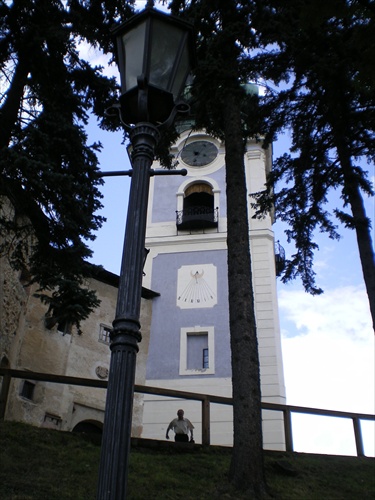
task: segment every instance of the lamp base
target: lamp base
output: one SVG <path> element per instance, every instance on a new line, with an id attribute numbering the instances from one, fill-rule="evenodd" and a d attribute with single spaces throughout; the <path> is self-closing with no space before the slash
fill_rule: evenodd
<path id="1" fill-rule="evenodd" d="M 148 122 L 155 125 L 165 122 L 169 117 L 174 107 L 174 100 L 173 96 L 170 92 L 164 91 L 147 83 L 143 88 L 135 87 L 124 93 L 120 98 L 122 118 L 125 123 L 130 124 L 134 124 L 140 122 Z"/>

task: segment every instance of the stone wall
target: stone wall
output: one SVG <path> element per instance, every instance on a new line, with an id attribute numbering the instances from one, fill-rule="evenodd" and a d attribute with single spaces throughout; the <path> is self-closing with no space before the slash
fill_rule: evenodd
<path id="1" fill-rule="evenodd" d="M 12 235 L 5 235 L 0 230 L 0 361 L 2 365 L 7 366 L 14 367 L 17 351 L 22 340 L 20 336 L 20 326 L 24 321 L 25 313 L 30 292 L 29 288 L 25 286 L 21 279 L 21 274 L 19 270 L 15 270 L 10 264 L 8 256 L 12 248 Z M 4 218 L 9 221 L 14 220 L 15 216 L 15 212 L 13 207 L 9 201 L 4 197 L 0 195 L 0 217 Z"/>

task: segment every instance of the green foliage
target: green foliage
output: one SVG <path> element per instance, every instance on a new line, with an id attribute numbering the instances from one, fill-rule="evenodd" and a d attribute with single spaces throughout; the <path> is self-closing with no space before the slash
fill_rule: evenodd
<path id="1" fill-rule="evenodd" d="M 208 0 L 172 0 L 172 10 L 193 20 L 197 30 L 199 62 L 191 92 L 197 126 L 223 138 L 226 118 L 224 112 L 229 93 L 241 100 L 243 137 L 262 137 L 266 148 L 282 131 L 291 130 L 292 144 L 290 152 L 275 161 L 264 193 L 255 193 L 256 216 L 261 216 L 273 206 L 277 217 L 288 225 L 287 238 L 295 244 L 296 252 L 288 262 L 282 280 L 287 281 L 300 276 L 306 291 L 319 294 L 321 290 L 315 283 L 313 264 L 316 249 L 315 236 L 317 230 L 325 232 L 332 238 L 338 238 L 338 222 L 356 230 L 359 247 L 370 303 L 375 303 L 372 283 L 375 279 L 374 262 L 370 231 L 370 222 L 363 209 L 362 197 L 375 195 L 364 165 L 375 160 L 375 117 L 374 108 L 375 74 L 372 62 L 375 57 L 375 38 L 369 34 L 375 31 L 374 9 L 369 1 L 322 0 L 314 1 L 251 0 L 238 2 L 219 2 Z M 245 95 L 240 85 L 250 81 L 266 82 L 266 95 L 259 100 Z M 326 207 L 334 191 L 341 191 L 342 204 L 330 213 Z"/>
<path id="2" fill-rule="evenodd" d="M 0 107 L 2 126 L 0 130 L 0 194 L 10 199 L 16 211 L 13 220 L 3 217 L 0 221 L 0 233 L 3 239 L 0 254 L 8 257 L 12 265 L 17 268 L 29 267 L 32 282 L 38 282 L 42 298 L 50 305 L 50 314 L 61 319 L 61 315 L 72 314 L 70 320 L 78 325 L 98 303 L 94 295 L 82 286 L 83 278 L 90 276 L 90 268 L 84 262 L 92 253 L 86 242 L 94 239 L 94 233 L 105 221 L 97 212 L 101 207 L 99 186 L 103 183 L 99 175 L 97 153 L 102 148 L 100 144 L 88 144 L 85 129 L 89 113 L 96 115 L 102 128 L 113 129 L 120 127 L 104 115 L 104 110 L 118 100 L 115 79 L 104 76 L 102 67 L 94 67 L 81 56 L 79 44 L 89 44 L 107 53 L 113 49 L 110 29 L 114 21 L 123 20 L 133 12 L 133 1 L 124 2 L 119 0 L 97 1 L 23 0 L 8 2 L 1 0 L 0 5 L 0 76 L 1 80 Z"/>
<path id="3" fill-rule="evenodd" d="M 313 256 L 317 246 L 313 238 L 316 230 L 325 232 L 332 238 L 338 238 L 337 221 L 356 230 L 362 266 L 370 304 L 375 304 L 374 288 L 375 268 L 370 229 L 370 221 L 364 210 L 362 196 L 373 196 L 374 192 L 364 165 L 375 161 L 375 124 L 374 103 L 375 79 L 371 61 L 375 58 L 375 40 L 368 35 L 375 30 L 375 18 L 373 6 L 367 1 L 324 0 L 303 2 L 296 0 L 285 2 L 271 0 L 257 3 L 257 9 L 253 19 L 259 40 L 259 52 L 254 61 L 266 81 L 280 86 L 276 89 L 269 86 L 261 107 L 264 119 L 262 131 L 267 144 L 273 141 L 281 131 L 291 130 L 291 151 L 275 161 L 264 193 L 257 193 L 256 198 L 259 203 L 257 215 L 261 215 L 273 202 L 276 215 L 290 227 L 286 232 L 289 241 L 293 239 L 297 252 L 287 264 L 283 280 L 287 281 L 300 274 L 306 290 L 315 293 L 320 291 L 315 285 L 313 267 Z M 333 210 L 336 221 L 326 208 L 335 190 L 341 192 L 342 205 Z M 375 321 L 375 308 L 372 312 Z"/>
<path id="4" fill-rule="evenodd" d="M 90 436 L 36 428 L 28 425 L 14 422 L 0 422 L 1 467 L 0 472 L 0 495 L 3 500 L 69 500 L 89 500 L 95 498 L 99 462 L 100 448 Z M 128 500 L 142 500 L 152 498 L 156 500 L 179 499 L 249 499 L 248 495 L 233 491 L 227 481 L 227 471 L 230 459 L 230 449 L 214 448 L 205 452 L 198 449 L 192 452 L 176 451 L 173 443 L 166 449 L 155 449 L 135 448 L 131 449 L 128 486 Z M 324 456 L 304 454 L 290 454 L 279 452 L 265 452 L 266 476 L 272 497 L 281 500 L 315 500 L 319 498 L 350 500 L 355 498 L 372 499 L 375 493 L 374 470 L 374 459 L 368 458 Z"/>
<path id="5" fill-rule="evenodd" d="M 254 136 L 257 132 L 256 114 L 257 98 L 246 93 L 244 85 L 252 80 L 252 71 L 251 60 L 248 56 L 249 51 L 255 46 L 255 35 L 251 27 L 251 11 L 252 1 L 244 0 L 237 2 L 221 0 L 206 0 L 186 2 L 179 0 L 174 0 L 170 3 L 172 12 L 181 15 L 193 23 L 197 33 L 197 67 L 194 73 L 194 80 L 191 90 L 191 99 L 192 111 L 196 124 L 197 130 L 203 128 L 213 135 L 224 138 L 225 122 L 225 105 L 229 94 L 236 97 L 241 104 L 242 114 L 242 131 L 244 139 Z"/>

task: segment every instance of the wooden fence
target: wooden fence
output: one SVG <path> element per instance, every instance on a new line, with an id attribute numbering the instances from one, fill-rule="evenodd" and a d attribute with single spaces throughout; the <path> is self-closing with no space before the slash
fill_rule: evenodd
<path id="1" fill-rule="evenodd" d="M 375 415 L 328 410 L 263 402 L 261 409 L 282 412 L 283 416 L 286 448 L 287 451 L 293 451 L 292 417 L 292 413 L 306 414 L 351 419 L 353 423 L 353 427 L 357 453 L 357 456 L 365 456 L 360 421 L 362 420 L 371 421 L 375 421 Z M 20 370 L 0 368 L 0 374 L 3 378 L 0 394 L 0 419 L 4 419 L 9 392 L 11 378 L 25 379 L 29 380 L 89 387 L 93 387 L 107 389 L 107 381 L 57 375 Z M 201 401 L 202 409 L 202 445 L 210 445 L 210 404 L 234 405 L 232 398 L 152 387 L 151 386 L 135 385 L 135 392 L 187 400 Z"/>

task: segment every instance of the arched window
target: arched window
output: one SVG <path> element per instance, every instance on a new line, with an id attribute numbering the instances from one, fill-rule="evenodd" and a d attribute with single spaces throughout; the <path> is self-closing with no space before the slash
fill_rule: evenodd
<path id="1" fill-rule="evenodd" d="M 183 230 L 211 228 L 214 228 L 218 226 L 218 208 L 214 208 L 214 195 L 212 186 L 207 183 L 201 182 L 196 182 L 196 183 L 189 185 L 184 192 L 183 205 L 183 211 L 177 211 L 176 225 L 178 229 Z"/>
<path id="2" fill-rule="evenodd" d="M 187 188 L 185 192 L 184 201 L 184 210 L 187 210 L 192 207 L 199 207 L 197 206 L 206 207 L 212 210 L 214 209 L 214 197 L 212 191 L 212 187 L 205 183 L 195 183 Z"/>
<path id="3" fill-rule="evenodd" d="M 9 368 L 10 366 L 10 364 L 8 358 L 4 355 L 1 360 L 0 365 L 1 368 Z"/>

